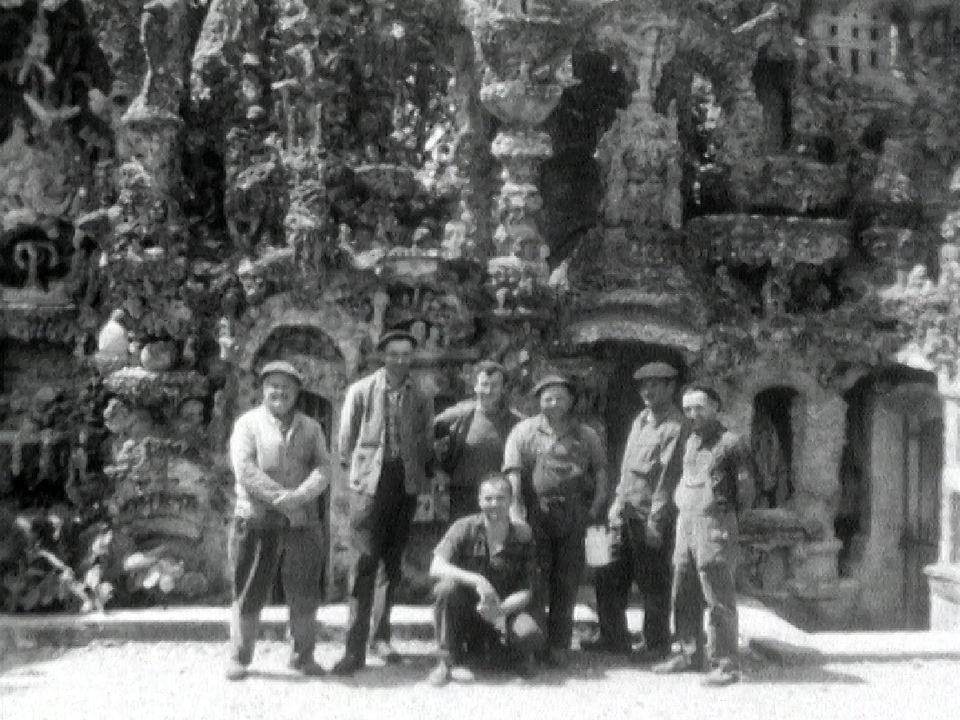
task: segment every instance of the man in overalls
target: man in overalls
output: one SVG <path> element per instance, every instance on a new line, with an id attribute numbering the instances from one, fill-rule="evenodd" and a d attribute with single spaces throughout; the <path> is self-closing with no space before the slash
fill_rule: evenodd
<path id="1" fill-rule="evenodd" d="M 574 610 L 577 592 L 585 564 L 584 547 L 585 531 L 589 522 L 603 521 L 608 490 L 605 451 L 595 430 L 571 416 L 576 390 L 569 379 L 550 374 L 536 385 L 533 392 L 539 399 L 541 413 L 517 424 L 508 436 L 504 453 L 504 467 L 513 488 L 512 516 L 516 521 L 525 518 L 533 530 L 537 546 L 540 577 L 535 600 L 538 608 L 547 607 L 547 648 L 541 653 L 540 660 L 551 666 L 561 665 L 572 640 Z"/>
<path id="2" fill-rule="evenodd" d="M 676 495 L 678 514 L 674 560 L 673 600 L 681 653 L 653 668 L 656 673 L 699 671 L 704 661 L 703 615 L 705 602 L 711 632 L 710 671 L 704 680 L 706 685 L 723 686 L 739 681 L 738 630 L 735 578 L 738 524 L 737 507 L 750 507 L 753 484 L 753 464 L 739 436 L 725 428 L 719 420 L 720 398 L 713 389 L 695 384 L 683 393 L 683 410 L 691 424 L 691 433 L 685 445 L 682 476 Z"/>

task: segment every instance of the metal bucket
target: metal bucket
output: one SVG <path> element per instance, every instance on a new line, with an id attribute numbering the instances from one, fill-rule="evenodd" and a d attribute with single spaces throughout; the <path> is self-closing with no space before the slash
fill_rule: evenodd
<path id="1" fill-rule="evenodd" d="M 586 528 L 585 546 L 586 562 L 589 567 L 603 567 L 613 562 L 612 554 L 613 532 L 604 526 L 598 525 Z"/>

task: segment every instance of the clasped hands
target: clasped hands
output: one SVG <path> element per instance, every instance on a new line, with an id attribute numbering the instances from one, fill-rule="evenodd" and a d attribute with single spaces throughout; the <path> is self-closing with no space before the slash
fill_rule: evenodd
<path id="1" fill-rule="evenodd" d="M 477 608 L 478 614 L 487 622 L 495 626 L 499 626 L 501 621 L 504 617 L 502 604 L 498 594 L 489 581 L 482 576 L 478 575 L 473 586 L 479 597 Z"/>
<path id="2" fill-rule="evenodd" d="M 610 528 L 615 529 L 622 528 L 625 521 L 624 515 L 625 507 L 621 501 L 615 500 L 612 504 L 607 514 L 607 523 Z M 662 546 L 663 542 L 663 537 L 661 532 L 653 522 L 649 519 L 644 524 L 644 534 L 646 544 L 653 548 L 658 548 Z"/>

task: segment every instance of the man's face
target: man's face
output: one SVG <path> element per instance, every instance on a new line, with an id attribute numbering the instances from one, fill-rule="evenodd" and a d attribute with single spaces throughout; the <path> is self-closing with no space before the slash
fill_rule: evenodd
<path id="1" fill-rule="evenodd" d="M 282 418 L 293 410 L 299 390 L 299 385 L 295 379 L 283 373 L 272 373 L 263 378 L 263 390 L 264 404 L 271 413 Z"/>
<path id="2" fill-rule="evenodd" d="M 509 517 L 509 509 L 512 498 L 512 493 L 509 483 L 504 480 L 502 481 L 483 482 L 480 487 L 479 494 L 479 507 L 483 515 L 491 522 L 501 522 Z"/>
<path id="3" fill-rule="evenodd" d="M 540 394 L 539 401 L 541 412 L 551 419 L 567 417 L 573 406 L 573 395 L 567 387 L 562 385 L 552 385 L 542 390 Z"/>
<path id="4" fill-rule="evenodd" d="M 640 380 L 640 395 L 646 407 L 659 408 L 664 406 L 670 402 L 674 391 L 674 381 L 669 379 L 661 378 L 644 378 Z"/>
<path id="5" fill-rule="evenodd" d="M 492 372 L 480 372 L 477 377 L 475 387 L 475 393 L 481 405 L 485 407 L 490 407 L 498 403 L 502 399 L 504 388 L 504 379 L 500 372 L 494 371 Z"/>
<path id="6" fill-rule="evenodd" d="M 719 409 L 717 403 L 713 400 L 705 393 L 698 390 L 686 392 L 683 397 L 683 410 L 685 415 L 689 419 L 694 430 L 698 431 L 715 420 Z"/>
<path id="7" fill-rule="evenodd" d="M 412 344 L 409 340 L 403 339 L 398 339 L 389 341 L 384 348 L 384 363 L 385 367 L 390 374 L 396 377 L 405 378 L 409 373 L 414 349 Z"/>

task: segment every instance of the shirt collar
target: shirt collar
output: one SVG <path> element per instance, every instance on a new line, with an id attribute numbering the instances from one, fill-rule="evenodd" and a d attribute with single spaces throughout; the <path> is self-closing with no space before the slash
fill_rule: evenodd
<path id="1" fill-rule="evenodd" d="M 264 416 L 268 422 L 279 430 L 283 430 L 282 421 L 265 407 L 261 405 Z M 292 417 L 288 432 L 291 433 L 299 425 L 301 414 L 295 410 Z"/>
<path id="2" fill-rule="evenodd" d="M 408 375 L 402 383 L 398 387 L 394 388 L 388 387 L 386 370 L 382 368 L 377 372 L 376 384 L 380 390 L 386 391 L 407 390 L 411 389 L 413 386 L 413 379 L 412 375 Z"/>

